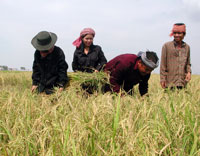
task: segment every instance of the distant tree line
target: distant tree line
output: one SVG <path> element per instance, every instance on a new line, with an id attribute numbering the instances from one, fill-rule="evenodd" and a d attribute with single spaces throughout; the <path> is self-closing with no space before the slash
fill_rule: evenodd
<path id="1" fill-rule="evenodd" d="M 0 66 L 0 70 L 8 70 L 8 66 Z"/>
<path id="2" fill-rule="evenodd" d="M 7 70 L 12 71 L 18 71 L 18 69 L 16 68 L 9 68 L 8 66 L 4 65 L 0 65 L 0 70 L 3 71 L 9 71 Z M 24 67 L 20 67 L 20 70 L 22 71 L 26 71 L 29 70 Z"/>

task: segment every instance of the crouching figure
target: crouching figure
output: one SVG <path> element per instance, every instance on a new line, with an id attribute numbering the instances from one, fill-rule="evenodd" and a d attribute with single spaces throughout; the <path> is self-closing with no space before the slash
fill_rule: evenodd
<path id="1" fill-rule="evenodd" d="M 119 93 L 121 88 L 122 89 L 132 95 L 133 93 L 133 87 L 137 84 L 139 84 L 139 91 L 141 95 L 141 96 L 147 93 L 148 91 L 148 81 L 150 77 L 151 72 L 159 65 L 159 60 L 155 52 L 148 51 L 146 52 L 139 52 L 138 55 L 132 54 L 123 54 L 116 57 L 109 61 L 106 65 L 104 69 L 104 71 L 110 74 L 110 86 L 105 88 L 106 91 L 111 91 Z"/>
<path id="2" fill-rule="evenodd" d="M 57 37 L 55 33 L 45 31 L 41 31 L 33 38 L 31 42 L 33 46 L 36 50 L 34 56 L 33 68 L 32 79 L 32 86 L 31 90 L 32 92 L 36 90 L 40 93 L 45 92 L 43 93 L 50 94 L 54 92 L 54 87 L 59 87 L 59 90 L 62 91 L 68 81 L 67 71 L 68 67 L 68 65 L 65 60 L 65 56 L 64 53 L 61 48 L 55 46 L 56 40 L 57 42 Z"/>

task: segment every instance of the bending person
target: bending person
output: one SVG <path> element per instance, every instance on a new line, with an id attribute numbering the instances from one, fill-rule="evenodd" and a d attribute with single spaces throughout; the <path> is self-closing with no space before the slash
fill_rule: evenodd
<path id="1" fill-rule="evenodd" d="M 105 89 L 105 91 L 111 91 L 119 93 L 121 88 L 122 89 L 123 89 L 128 93 L 132 95 L 133 93 L 133 87 L 137 84 L 139 84 L 139 91 L 141 95 L 141 96 L 147 93 L 148 91 L 148 82 L 151 73 L 157 66 L 158 68 L 159 60 L 155 52 L 148 51 L 146 52 L 139 52 L 138 55 L 132 54 L 123 54 L 116 57 L 107 63 L 104 70 L 108 73 L 110 74 L 110 86 Z"/>
<path id="2" fill-rule="evenodd" d="M 59 87 L 60 92 L 64 89 L 65 85 L 68 81 L 67 71 L 68 67 L 68 66 L 65 60 L 65 56 L 63 52 L 59 47 L 55 46 L 56 40 L 57 42 L 57 35 L 51 32 L 43 31 L 41 32 L 40 32 L 33 38 L 31 42 L 33 46 L 36 50 L 34 56 L 33 68 L 32 79 L 32 92 L 36 90 L 36 88 L 39 93 L 44 92 L 47 94 L 49 94 L 53 93 L 53 88 L 55 87 Z"/>

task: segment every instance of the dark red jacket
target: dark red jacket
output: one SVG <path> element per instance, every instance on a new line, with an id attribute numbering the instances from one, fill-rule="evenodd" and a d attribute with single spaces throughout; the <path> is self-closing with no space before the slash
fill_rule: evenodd
<path id="1" fill-rule="evenodd" d="M 141 95 L 143 95 L 147 93 L 148 91 L 148 81 L 150 77 L 150 74 L 143 76 L 139 73 L 137 62 L 138 62 L 140 58 L 133 54 L 122 54 L 109 61 L 106 65 L 104 69 L 105 71 L 110 73 L 110 81 L 111 87 L 113 91 L 118 93 L 120 91 L 120 87 L 121 87 L 127 92 L 131 94 L 132 94 L 133 90 L 132 90 L 134 85 L 139 84 L 139 90 Z"/>

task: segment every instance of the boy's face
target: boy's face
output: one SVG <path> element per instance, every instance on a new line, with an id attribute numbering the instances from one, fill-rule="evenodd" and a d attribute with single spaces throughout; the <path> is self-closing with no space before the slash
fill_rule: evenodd
<path id="1" fill-rule="evenodd" d="M 184 35 L 185 36 L 183 32 L 173 32 L 174 39 L 176 42 L 180 42 L 184 39 Z"/>
<path id="2" fill-rule="evenodd" d="M 54 47 L 51 48 L 51 49 L 43 51 L 40 51 L 40 55 L 43 57 L 45 57 L 53 51 Z"/>

